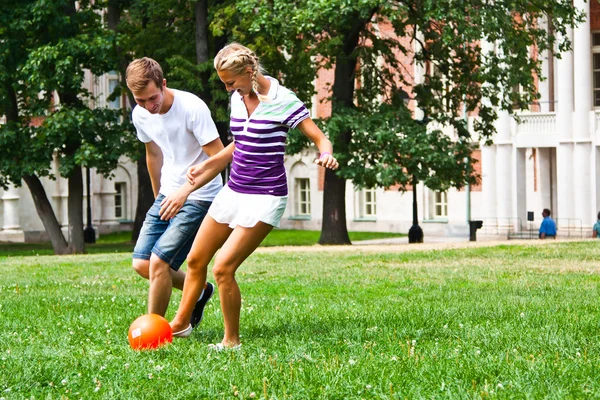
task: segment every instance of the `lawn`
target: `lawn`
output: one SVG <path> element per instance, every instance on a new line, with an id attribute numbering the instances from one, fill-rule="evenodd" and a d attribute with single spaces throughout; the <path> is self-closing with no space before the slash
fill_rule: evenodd
<path id="1" fill-rule="evenodd" d="M 317 244 L 320 236 L 320 231 L 289 230 L 281 229 L 275 229 L 268 236 L 261 245 L 265 247 L 276 246 L 304 246 Z M 96 244 L 86 244 L 86 251 L 91 254 L 118 252 L 132 252 L 134 245 L 131 241 L 131 232 L 119 232 L 100 236 Z M 54 254 L 50 243 L 12 243 L 0 242 L 0 258 L 4 256 L 48 255 Z M 352 241 L 393 238 L 406 236 L 406 234 L 379 232 L 350 232 L 349 235 Z"/>
<path id="2" fill-rule="evenodd" d="M 132 320 L 145 312 L 147 283 L 130 271 L 130 254 L 119 253 L 78 256 L 7 257 L 0 261 L 0 398 L 212 399 L 257 398 L 287 399 L 544 398 L 600 398 L 599 276 L 600 247 L 594 241 L 531 245 L 510 245 L 437 251 L 377 252 L 348 247 L 343 249 L 258 250 L 239 270 L 238 278 L 244 299 L 241 319 L 243 348 L 236 352 L 211 353 L 206 344 L 221 340 L 222 320 L 218 299 L 210 301 L 203 323 L 189 339 L 180 339 L 158 351 L 134 352 L 127 345 L 127 329 Z M 174 315 L 180 295 L 175 293 L 167 317 Z"/>

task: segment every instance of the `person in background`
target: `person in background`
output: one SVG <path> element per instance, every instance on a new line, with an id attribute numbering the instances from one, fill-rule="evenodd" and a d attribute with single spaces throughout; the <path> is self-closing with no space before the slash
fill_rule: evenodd
<path id="1" fill-rule="evenodd" d="M 542 213 L 543 219 L 539 231 L 539 238 L 542 239 L 551 238 L 555 239 L 557 234 L 556 225 L 555 221 L 551 217 L 551 212 L 549 208 L 544 208 Z"/>
<path id="2" fill-rule="evenodd" d="M 597 216 L 597 222 L 594 224 L 592 233 L 592 237 L 595 238 L 600 238 L 600 211 Z"/>

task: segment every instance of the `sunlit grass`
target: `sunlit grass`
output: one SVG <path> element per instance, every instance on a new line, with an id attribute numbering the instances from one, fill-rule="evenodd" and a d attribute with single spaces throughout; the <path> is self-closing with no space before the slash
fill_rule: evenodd
<path id="1" fill-rule="evenodd" d="M 217 296 L 209 304 L 205 320 L 189 340 L 178 340 L 162 350 L 141 353 L 130 350 L 127 343 L 128 324 L 145 311 L 147 283 L 130 271 L 130 254 L 105 254 L 78 256 L 9 257 L 0 261 L 0 398 L 121 398 L 125 399 L 254 398 L 352 399 L 369 398 L 599 398 L 598 367 L 600 363 L 599 322 L 600 249 L 594 241 L 537 246 L 511 245 L 457 250 L 373 253 L 353 250 L 330 252 L 258 251 L 239 269 L 238 278 L 244 298 L 242 317 L 243 348 L 240 352 L 211 353 L 205 345 L 221 340 L 222 319 Z M 175 293 L 167 317 L 173 316 L 181 294 Z"/>

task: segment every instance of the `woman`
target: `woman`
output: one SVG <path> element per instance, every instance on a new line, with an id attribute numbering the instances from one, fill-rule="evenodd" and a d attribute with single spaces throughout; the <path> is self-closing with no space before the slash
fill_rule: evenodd
<path id="1" fill-rule="evenodd" d="M 208 182 L 232 162 L 230 179 L 214 200 L 199 230 L 187 259 L 188 266 L 181 303 L 177 314 L 171 323 L 175 336 L 185 337 L 191 334 L 190 316 L 206 280 L 207 267 L 214 254 L 221 248 L 214 262 L 213 271 L 218 286 L 224 321 L 224 336 L 222 342 L 212 346 L 218 350 L 240 347 L 239 326 L 241 302 L 240 290 L 235 279 L 235 273 L 243 261 L 251 254 L 274 227 L 278 227 L 286 206 L 288 190 L 284 162 L 285 141 L 288 130 L 296 127 L 318 146 L 320 154 L 317 164 L 330 169 L 337 169 L 339 163 L 332 155 L 332 144 L 310 118 L 308 110 L 293 92 L 279 85 L 278 81 L 263 74 L 258 58 L 251 50 L 234 42 L 222 49 L 214 59 L 214 66 L 227 91 L 231 93 L 231 130 L 234 136 L 234 142 L 208 160 L 189 169 L 187 177 L 191 184 Z"/>

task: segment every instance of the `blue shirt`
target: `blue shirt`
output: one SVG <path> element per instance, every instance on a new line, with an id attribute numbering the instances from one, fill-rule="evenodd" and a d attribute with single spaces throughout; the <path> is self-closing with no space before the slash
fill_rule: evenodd
<path id="1" fill-rule="evenodd" d="M 550 216 L 544 218 L 539 229 L 539 234 L 545 233 L 546 236 L 556 236 L 556 226 L 555 222 Z"/>
<path id="2" fill-rule="evenodd" d="M 595 230 L 597 234 L 597 238 L 599 238 L 600 240 L 600 220 L 599 220 L 594 224 L 593 228 L 594 232 Z"/>

